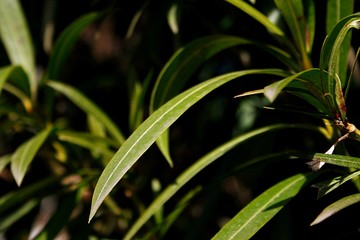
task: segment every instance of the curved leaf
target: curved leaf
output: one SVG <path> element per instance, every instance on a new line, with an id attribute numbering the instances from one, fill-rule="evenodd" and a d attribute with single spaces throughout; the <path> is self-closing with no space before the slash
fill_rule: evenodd
<path id="1" fill-rule="evenodd" d="M 204 37 L 193 42 L 178 50 L 170 59 L 161 71 L 156 81 L 155 86 L 152 92 L 150 106 L 150 113 L 157 109 L 167 101 L 181 92 L 183 88 L 194 73 L 204 62 L 222 50 L 235 46 L 245 44 L 252 44 L 270 53 L 284 63 L 296 69 L 290 56 L 286 53 L 275 47 L 267 45 L 241 38 L 232 36 L 219 35 L 215 36 Z M 166 131 L 156 141 L 159 148 L 171 166 L 172 162 L 169 151 L 168 132 Z"/>
<path id="2" fill-rule="evenodd" d="M 46 79 L 58 80 L 60 76 L 60 73 L 63 69 L 65 63 L 73 47 L 79 36 L 85 27 L 99 18 L 102 15 L 98 13 L 88 13 L 75 21 L 62 32 L 58 39 L 57 39 L 50 57 L 47 72 Z"/>
<path id="3" fill-rule="evenodd" d="M 125 139 L 124 136 L 110 118 L 97 106 L 93 102 L 80 92 L 76 89 L 70 86 L 60 82 L 52 81 L 47 81 L 47 85 L 50 87 L 63 94 L 86 113 L 93 116 L 103 124 L 107 128 L 108 132 L 114 139 L 118 141 L 119 145 L 123 143 Z"/>
<path id="4" fill-rule="evenodd" d="M 326 23 L 326 34 L 330 34 L 332 30 L 340 20 L 349 15 L 353 14 L 354 4 L 354 0 L 341 1 L 335 0 L 327 0 Z M 337 68 L 337 72 L 341 81 L 343 86 L 347 79 L 348 61 L 349 52 L 351 45 L 351 33 L 349 33 L 344 40 L 341 45 L 341 50 L 339 56 L 339 60 Z"/>
<path id="5" fill-rule="evenodd" d="M 23 105 L 27 112 L 31 112 L 33 107 L 30 99 L 29 96 L 31 96 L 31 91 L 27 75 L 26 74 L 21 66 L 12 65 L 0 68 L 0 94 L 3 88 L 10 92 L 21 100 Z M 13 85 L 9 85 L 10 82 Z"/>
<path id="6" fill-rule="evenodd" d="M 310 173 L 305 174 L 298 174 L 288 178 L 273 186 L 264 192 L 245 207 L 222 228 L 212 239 L 216 240 L 219 239 L 249 239 L 272 218 L 293 198 L 299 193 L 301 189 L 309 183 L 315 175 Z"/>
<path id="7" fill-rule="evenodd" d="M 248 14 L 263 25 L 267 29 L 274 34 L 278 35 L 279 36 L 283 36 L 285 35 L 281 29 L 279 28 L 274 24 L 264 15 L 253 7 L 242 0 L 225 0 L 243 11 Z"/>
<path id="8" fill-rule="evenodd" d="M 360 193 L 358 193 L 343 198 L 333 203 L 325 208 L 316 218 L 310 225 L 312 226 L 317 224 L 323 221 L 336 213 L 349 206 L 360 202 Z"/>
<path id="9" fill-rule="evenodd" d="M 92 201 L 92 205 L 89 218 L 90 221 L 105 198 L 120 180 L 123 176 L 131 167 L 165 130 L 189 108 L 213 90 L 232 80 L 245 75 L 254 74 L 269 74 L 278 75 L 284 74 L 283 71 L 272 69 L 265 69 L 263 70 L 248 70 L 229 73 L 211 79 L 197 85 L 173 98 L 152 114 L 143 122 L 123 144 L 111 160 L 102 173 L 95 188 Z"/>
<path id="10" fill-rule="evenodd" d="M 189 181 L 201 171 L 206 167 L 235 147 L 240 144 L 245 142 L 253 138 L 259 137 L 264 134 L 279 130 L 285 129 L 300 128 L 307 128 L 303 125 L 283 124 L 277 124 L 263 127 L 252 131 L 247 133 L 242 134 L 219 146 L 198 160 L 178 176 L 173 183 L 166 187 L 146 209 L 137 220 L 131 227 L 124 238 L 124 240 L 128 239 L 132 239 L 137 232 L 156 212 L 163 205 L 181 188 Z M 255 164 L 259 162 L 258 161 L 251 163 Z M 246 163 L 242 166 L 248 166 Z"/>
<path id="11" fill-rule="evenodd" d="M 19 146 L 14 153 L 11 158 L 11 171 L 15 179 L 16 183 L 20 186 L 24 177 L 28 167 L 34 158 L 36 154 L 45 141 L 52 130 L 52 127 L 49 126 L 27 141 Z"/>
<path id="12" fill-rule="evenodd" d="M 0 36 L 6 50 L 9 58 L 12 64 L 17 65 L 21 65 L 28 76 L 30 80 L 31 90 L 32 94 L 36 91 L 37 83 L 35 77 L 35 56 L 32 42 L 28 26 L 22 9 L 19 1 L 15 0 L 2 0 L 0 3 Z"/>
<path id="13" fill-rule="evenodd" d="M 275 2 L 285 19 L 295 41 L 298 49 L 301 55 L 303 69 L 307 69 L 311 67 L 311 62 L 308 55 L 306 48 L 306 44 L 307 40 L 306 39 L 307 33 L 306 18 L 304 14 L 303 6 L 302 1 L 279 0 L 275 0 Z"/>

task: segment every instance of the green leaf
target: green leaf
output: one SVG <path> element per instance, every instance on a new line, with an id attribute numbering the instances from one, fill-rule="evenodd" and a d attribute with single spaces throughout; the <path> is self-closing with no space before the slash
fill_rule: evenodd
<path id="1" fill-rule="evenodd" d="M 15 179 L 16 183 L 20 186 L 24 177 L 28 167 L 34 158 L 36 154 L 45 141 L 49 135 L 53 128 L 49 126 L 47 128 L 38 133 L 33 137 L 28 140 L 19 146 L 14 153 L 11 158 L 11 171 Z"/>
<path id="2" fill-rule="evenodd" d="M 310 225 L 312 226 L 317 224 L 321 222 L 340 211 L 343 209 L 352 205 L 360 202 L 360 193 L 358 193 L 343 198 L 331 204 L 324 209 L 316 218 Z"/>
<path id="3" fill-rule="evenodd" d="M 225 49 L 239 45 L 246 44 L 252 44 L 269 52 L 286 64 L 293 66 L 293 62 L 290 57 L 284 52 L 275 47 L 262 44 L 236 37 L 219 35 L 220 36 L 214 36 L 204 37 L 193 42 L 178 50 L 170 59 L 162 69 L 156 81 L 151 97 L 150 112 L 152 112 L 158 108 L 181 91 L 195 71 L 207 60 L 219 52 Z M 166 130 L 157 141 L 157 145 L 171 166 L 172 162 L 169 151 L 168 134 Z"/>
<path id="4" fill-rule="evenodd" d="M 11 161 L 11 155 L 9 154 L 10 155 L 5 155 L 0 157 L 0 174 L 4 169 Z"/>
<path id="5" fill-rule="evenodd" d="M 318 161 L 327 163 L 340 166 L 345 167 L 360 169 L 360 158 L 353 157 L 349 156 L 332 154 L 314 153 L 316 154 L 303 154 L 300 156 L 313 161 Z"/>
<path id="6" fill-rule="evenodd" d="M 181 188 L 189 181 L 201 171 L 205 168 L 228 152 L 238 145 L 243 143 L 254 138 L 259 137 L 265 134 L 275 131 L 297 128 L 301 128 L 308 129 L 308 126 L 301 125 L 285 124 L 279 124 L 267 126 L 242 134 L 219 146 L 198 160 L 178 176 L 173 183 L 167 186 L 146 209 L 131 227 L 124 238 L 124 240 L 128 240 L 132 239 L 142 226 L 155 214 L 157 210 L 161 207 Z M 254 165 L 264 160 L 263 158 L 262 160 L 254 161 L 250 163 Z M 248 161 L 241 165 L 242 167 L 249 166 Z M 282 158 L 284 155 L 282 152 Z"/>
<path id="7" fill-rule="evenodd" d="M 0 215 L 3 215 L 4 213 L 5 212 L 13 207 L 15 207 L 20 204 L 22 205 L 24 201 L 26 201 L 31 198 L 36 197 L 42 196 L 45 192 L 49 190 L 58 189 L 58 187 L 57 182 L 61 179 L 57 176 L 50 176 L 52 177 L 45 178 L 28 186 L 22 188 L 18 190 L 12 191 L 0 197 Z"/>
<path id="8" fill-rule="evenodd" d="M 355 14 L 351 15 L 344 18 L 335 26 L 324 42 L 323 46 L 321 50 L 320 59 L 320 69 L 324 70 L 328 69 L 328 73 L 327 77 L 323 79 L 324 90 L 324 94 L 330 94 L 330 96 L 334 96 L 333 101 L 335 106 L 337 105 L 336 98 L 341 98 L 337 94 L 336 89 L 342 89 L 341 81 L 344 81 L 339 78 L 339 63 L 340 59 L 339 57 L 342 50 L 342 45 L 345 38 L 350 30 L 354 28 L 359 30 L 360 26 L 360 12 Z M 339 114 L 341 114 L 341 108 L 339 105 Z"/>
<path id="9" fill-rule="evenodd" d="M 20 99 L 24 107 L 27 111 L 27 112 L 31 112 L 33 107 L 30 99 L 29 96 L 31 96 L 30 89 L 29 81 L 27 76 L 23 70 L 24 69 L 20 66 L 12 65 L 0 68 L 0 94 L 3 88 L 4 89 L 11 93 Z"/>
<path id="10" fill-rule="evenodd" d="M 102 173 L 95 188 L 92 201 L 92 205 L 89 220 L 90 221 L 105 198 L 120 180 L 123 176 L 140 157 L 170 125 L 174 122 L 190 107 L 213 90 L 230 81 L 242 76 L 252 74 L 275 74 L 273 75 L 283 74 L 283 71 L 271 69 L 266 69 L 262 70 L 248 70 L 229 73 L 211 79 L 197 85 L 173 98 L 152 114 L 138 127 L 124 143 L 110 161 Z"/>
<path id="11" fill-rule="evenodd" d="M 329 104 L 326 99 L 325 99 L 321 90 L 320 79 L 321 75 L 319 69 L 309 69 L 290 76 L 284 79 L 267 86 L 264 89 L 264 95 L 272 102 L 276 99 L 283 90 L 285 90 L 297 96 L 302 98 L 310 104 L 314 106 L 317 110 L 330 116 L 333 116 L 334 109 L 335 107 Z"/>
<path id="12" fill-rule="evenodd" d="M 307 69 L 311 68 L 311 62 L 308 55 L 306 48 L 307 38 L 306 40 L 307 35 L 307 31 L 306 18 L 304 14 L 303 5 L 301 0 L 297 0 L 293 1 L 289 0 L 274 0 L 277 6 L 285 19 L 288 26 L 292 34 L 293 38 L 300 53 L 302 61 L 302 65 L 303 69 Z"/>
<path id="13" fill-rule="evenodd" d="M 315 5 L 313 0 L 304 0 L 304 8 L 306 20 L 305 24 L 305 31 L 306 35 L 305 36 L 306 50 L 308 54 L 311 54 L 315 35 L 315 23 L 316 25 Z"/>
<path id="14" fill-rule="evenodd" d="M 300 190 L 310 182 L 314 176 L 314 174 L 309 173 L 305 174 L 298 174 L 288 178 L 273 186 L 264 192 L 245 207 L 222 228 L 212 239 L 216 240 L 219 239 L 249 239 L 272 218 L 293 198 L 300 192 Z"/>
<path id="15" fill-rule="evenodd" d="M 75 21 L 64 30 L 56 41 L 52 52 L 49 61 L 46 78 L 53 80 L 59 80 L 61 71 L 62 71 L 65 64 L 72 50 L 74 45 L 85 27 L 92 23 L 102 15 L 98 13 L 89 13 L 82 16 Z"/>
<path id="16" fill-rule="evenodd" d="M 226 0 L 226 1 L 240 9 L 244 12 L 248 14 L 260 23 L 267 29 L 272 33 L 280 36 L 284 36 L 285 35 L 281 29 L 279 28 L 273 23 L 264 15 L 256 9 L 249 4 L 242 0 Z"/>
<path id="17" fill-rule="evenodd" d="M 354 5 L 354 0 L 341 1 L 335 0 L 327 0 L 326 23 L 326 34 L 330 34 L 332 30 L 340 20 L 353 13 Z M 341 81 L 343 86 L 344 86 L 347 78 L 348 62 L 349 51 L 351 46 L 351 32 L 345 38 L 342 43 L 341 49 L 339 55 L 339 61 L 337 67 L 337 73 Z"/>
<path id="18" fill-rule="evenodd" d="M 16 209 L 12 211 L 11 212 L 10 214 L 6 216 L 2 216 L 2 218 L 0 224 L 0 232 L 4 232 L 16 222 L 21 219 L 37 206 L 39 203 L 40 202 L 39 199 L 31 199 L 29 200 L 20 206 Z"/>
<path id="19" fill-rule="evenodd" d="M 35 56 L 32 42 L 28 26 L 22 9 L 19 1 L 15 0 L 2 0 L 0 3 L 0 36 L 6 50 L 9 58 L 12 64 L 22 66 L 24 70 L 30 79 L 31 91 L 33 95 L 36 92 L 37 84 L 35 77 Z"/>
<path id="20" fill-rule="evenodd" d="M 47 85 L 52 88 L 68 97 L 69 99 L 86 113 L 93 116 L 105 126 L 109 134 L 121 145 L 124 141 L 124 135 L 120 131 L 112 120 L 94 103 L 84 95 L 76 89 L 70 86 L 60 82 L 54 81 L 47 81 Z"/>
<path id="21" fill-rule="evenodd" d="M 344 183 L 360 175 L 360 170 L 359 170 L 344 176 L 339 176 L 333 179 L 329 180 L 314 184 L 313 186 L 319 189 L 317 198 L 320 198 L 334 190 Z"/>

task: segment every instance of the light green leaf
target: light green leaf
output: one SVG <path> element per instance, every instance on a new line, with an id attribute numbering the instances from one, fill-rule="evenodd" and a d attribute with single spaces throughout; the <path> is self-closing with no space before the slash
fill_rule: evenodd
<path id="1" fill-rule="evenodd" d="M 311 54 L 312 50 L 313 43 L 315 35 L 316 20 L 315 9 L 315 5 L 313 0 L 304 0 L 304 8 L 306 20 L 305 25 L 306 23 L 306 30 L 305 28 L 306 33 L 305 37 L 306 45 L 306 49 L 307 53 Z"/>
<path id="2" fill-rule="evenodd" d="M 102 15 L 98 13 L 89 13 L 82 16 L 75 21 L 64 30 L 56 41 L 55 45 L 50 57 L 49 62 L 46 79 L 59 80 L 61 71 L 62 71 L 65 63 L 66 63 L 67 59 L 70 54 L 73 47 L 84 28 L 99 18 Z"/>
<path id="3" fill-rule="evenodd" d="M 37 87 L 37 83 L 35 77 L 35 58 L 33 46 L 28 26 L 22 9 L 19 0 L 2 0 L 0 3 L 0 36 L 6 50 L 9 58 L 12 64 L 17 65 L 21 65 L 28 76 L 30 80 L 31 90 L 32 94 L 34 94 Z"/>
<path id="4" fill-rule="evenodd" d="M 124 141 L 124 135 L 120 131 L 112 120 L 97 106 L 93 102 L 80 92 L 76 89 L 70 86 L 60 82 L 54 81 L 47 81 L 47 85 L 52 88 L 68 97 L 69 99 L 86 113 L 93 116 L 105 126 L 109 134 L 121 145 Z"/>
<path id="5" fill-rule="evenodd" d="M 283 74 L 283 71 L 271 69 L 266 69 L 262 70 L 248 70 L 229 73 L 211 79 L 197 85 L 178 95 L 169 101 L 147 118 L 133 133 L 124 143 L 106 167 L 102 173 L 95 188 L 92 201 L 92 205 L 89 220 L 90 221 L 105 198 L 120 180 L 123 176 L 131 167 L 165 130 L 189 108 L 213 90 L 230 81 L 242 76 L 252 74 L 275 74 L 273 75 Z"/>
<path id="6" fill-rule="evenodd" d="M 305 174 L 298 174 L 288 178 L 273 186 L 264 192 L 245 207 L 222 228 L 212 239 L 217 240 L 228 239 L 226 240 L 235 239 L 249 239 L 272 218 L 293 198 L 300 192 L 300 190 L 310 182 L 314 176 L 314 174 L 309 173 Z"/>
<path id="7" fill-rule="evenodd" d="M 340 166 L 345 167 L 360 169 L 360 158 L 342 155 L 330 154 L 317 153 L 313 154 L 303 154 L 300 156 L 313 161 L 318 161 L 327 163 Z"/>
<path id="8" fill-rule="evenodd" d="M 19 146 L 14 153 L 11 158 L 11 171 L 15 179 L 16 183 L 20 186 L 24 177 L 28 167 L 34 158 L 36 154 L 47 138 L 53 128 L 49 126 Z"/>
<path id="9" fill-rule="evenodd" d="M 331 204 L 324 209 L 316 218 L 310 225 L 312 226 L 317 224 L 321 222 L 340 211 L 343 209 L 352 205 L 360 202 L 360 193 L 358 193 L 343 198 Z"/>
<path id="10" fill-rule="evenodd" d="M 246 1 L 240 0 L 226 0 L 226 1 L 240 9 L 244 12 L 248 14 L 264 26 L 271 32 L 274 34 L 281 36 L 283 36 L 285 35 L 281 29 L 279 28 L 274 24 L 264 15 L 255 8 L 245 2 Z"/>
<path id="11" fill-rule="evenodd" d="M 128 240 L 132 239 L 142 226 L 155 214 L 157 210 L 161 207 L 181 188 L 189 181 L 201 171 L 215 161 L 221 157 L 229 151 L 238 145 L 254 138 L 262 136 L 264 134 L 270 133 L 276 131 L 287 129 L 300 128 L 308 129 L 309 126 L 297 125 L 278 124 L 263 127 L 240 135 L 221 145 L 204 156 L 198 160 L 178 176 L 173 183 L 166 187 L 146 209 L 131 227 L 124 238 L 124 240 Z M 255 165 L 264 160 L 265 159 L 253 161 L 248 161 L 241 165 L 243 167 L 249 166 L 251 164 Z M 281 156 L 285 158 L 283 152 Z M 240 169 L 235 169 L 238 171 Z"/>
<path id="12" fill-rule="evenodd" d="M 306 18 L 304 14 L 303 5 L 301 0 L 297 0 L 293 1 L 289 0 L 275 0 L 275 2 L 285 19 L 287 24 L 288 25 L 301 56 L 303 69 L 309 69 L 312 65 L 306 49 L 307 39 L 306 41 L 307 33 Z"/>

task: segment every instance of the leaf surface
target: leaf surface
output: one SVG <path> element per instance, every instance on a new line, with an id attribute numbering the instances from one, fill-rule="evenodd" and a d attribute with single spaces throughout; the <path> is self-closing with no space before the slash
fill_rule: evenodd
<path id="1" fill-rule="evenodd" d="M 288 178 L 271 187 L 251 202 L 245 207 L 222 228 L 212 239 L 216 240 L 225 239 L 249 239 L 271 219 L 293 198 L 300 192 L 300 190 L 310 182 L 314 176 L 311 172 L 306 174 L 298 174 Z"/>
<path id="2" fill-rule="evenodd" d="M 158 137 L 190 107 L 213 90 L 230 81 L 242 76 L 252 74 L 275 74 L 273 75 L 283 74 L 283 71 L 271 69 L 265 69 L 263 70 L 248 70 L 229 73 L 211 79 L 197 85 L 178 95 L 169 101 L 148 117 L 131 135 L 124 143 L 110 161 L 102 173 L 95 188 L 92 201 L 92 205 L 89 219 L 90 221 L 105 198 L 120 180 L 123 176 L 150 146 L 155 142 Z"/>

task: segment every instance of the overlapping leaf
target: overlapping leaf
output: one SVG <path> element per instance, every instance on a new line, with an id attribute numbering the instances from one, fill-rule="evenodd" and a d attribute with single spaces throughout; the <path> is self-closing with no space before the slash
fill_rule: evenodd
<path id="1" fill-rule="evenodd" d="M 249 70 L 234 72 L 213 78 L 197 85 L 173 98 L 152 114 L 151 114 L 149 118 L 143 122 L 124 143 L 103 171 L 99 179 L 94 191 L 91 210 L 89 219 L 91 220 L 105 198 L 123 176 L 140 157 L 170 125 L 184 113 L 190 107 L 213 90 L 230 81 L 242 76 L 252 74 L 263 74 L 284 75 L 283 71 L 271 69 L 265 69 L 263 70 Z"/>

